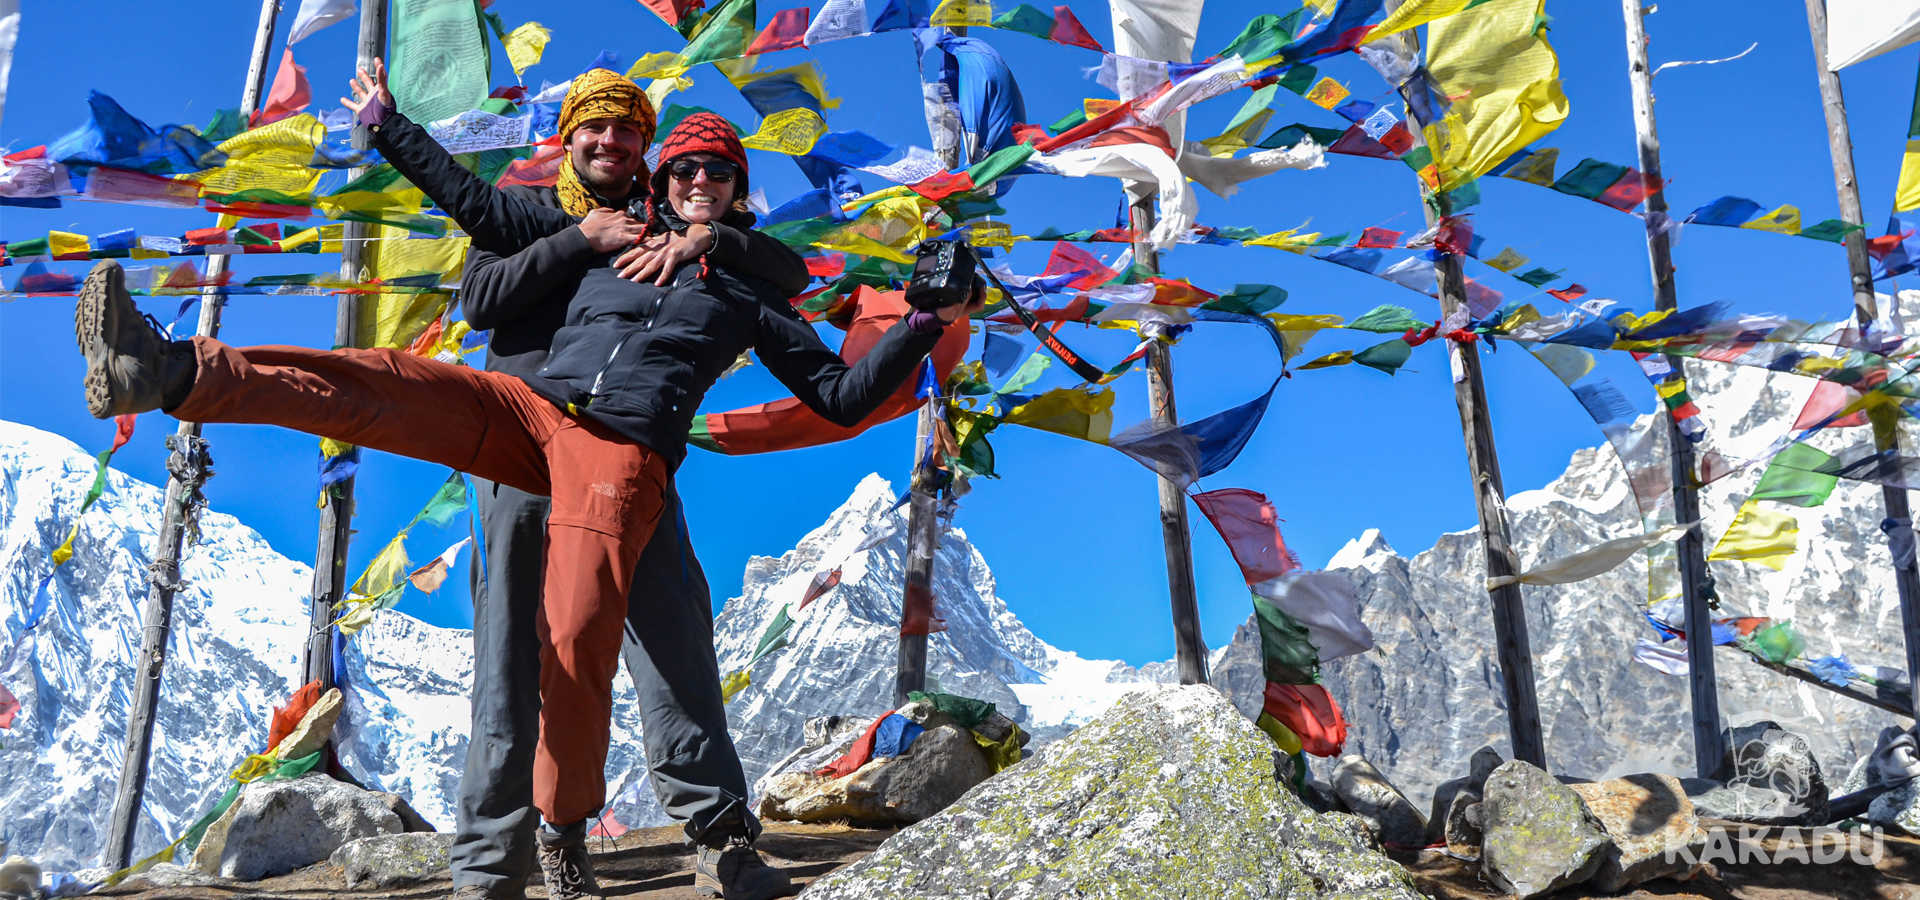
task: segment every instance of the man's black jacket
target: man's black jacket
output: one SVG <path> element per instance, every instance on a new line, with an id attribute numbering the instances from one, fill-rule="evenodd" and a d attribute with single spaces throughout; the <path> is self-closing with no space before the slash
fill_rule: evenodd
<path id="1" fill-rule="evenodd" d="M 395 111 L 374 132 L 381 154 L 461 225 L 476 248 L 502 256 L 533 255 L 515 276 L 520 283 L 577 278 L 564 319 L 538 372 L 521 375 L 535 391 L 562 406 L 592 418 L 664 456 L 675 467 L 684 457 L 687 432 L 704 394 L 743 350 L 753 349 L 770 372 L 819 415 L 842 426 L 853 426 L 885 401 L 938 342 L 939 332 L 917 334 L 903 321 L 888 330 L 863 359 L 850 366 L 825 345 L 787 300 L 791 293 L 763 280 L 694 261 L 681 268 L 668 288 L 624 280 L 610 264 L 615 254 L 593 252 L 572 215 L 493 187 L 460 166 L 420 127 Z M 799 263 L 791 251 L 776 243 L 779 250 Z"/>

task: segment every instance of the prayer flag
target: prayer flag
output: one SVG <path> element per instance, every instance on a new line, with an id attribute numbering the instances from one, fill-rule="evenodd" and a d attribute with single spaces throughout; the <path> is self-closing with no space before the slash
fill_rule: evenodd
<path id="1" fill-rule="evenodd" d="M 1757 562 L 1776 570 L 1784 568 L 1785 562 L 1797 549 L 1797 520 L 1790 513 L 1761 507 L 1751 498 L 1741 506 L 1735 518 L 1708 556 L 1709 560 L 1743 560 Z"/>
<path id="2" fill-rule="evenodd" d="M 478 107 L 489 93 L 490 54 L 488 37 L 476 4 L 435 0 L 390 0 L 391 48 L 388 58 L 389 86 L 399 110 L 417 122 L 435 122 Z"/>
<path id="3" fill-rule="evenodd" d="M 1730 196 L 1722 196 L 1692 211 L 1684 220 L 1689 223 L 1729 226 L 1739 226 L 1754 218 L 1763 208 L 1757 203 L 1747 198 Z"/>
<path id="4" fill-rule="evenodd" d="M 539 62 L 551 37 L 551 30 L 537 22 L 530 21 L 517 27 L 502 39 L 503 48 L 517 77 L 521 76 L 526 69 Z"/>
<path id="5" fill-rule="evenodd" d="M 869 21 L 865 0 L 826 0 L 814 15 L 803 37 L 804 44 L 810 48 L 827 42 L 855 36 L 869 31 Z"/>
<path id="6" fill-rule="evenodd" d="M 288 47 L 324 28 L 352 17 L 355 12 L 355 0 L 302 0 L 287 40 Z"/>
<path id="7" fill-rule="evenodd" d="M 804 46 L 808 27 L 809 8 L 805 7 L 794 7 L 778 11 L 746 50 L 747 55 L 767 53 Z"/>
<path id="8" fill-rule="evenodd" d="M 1910 114 L 1909 129 L 1898 180 L 1894 206 L 1896 211 L 1909 211 L 1920 207 L 1920 75 L 1917 75 L 1913 106 Z M 1915 6 L 1920 9 L 1920 2 Z"/>
<path id="9" fill-rule="evenodd" d="M 1754 489 L 1750 500 L 1769 500 L 1797 507 L 1812 507 L 1822 505 L 1837 486 L 1838 476 L 1822 471 L 1833 459 L 1831 455 L 1803 443 L 1792 443 L 1773 458 Z"/>
<path id="10" fill-rule="evenodd" d="M 1087 31 L 1067 5 L 1055 5 L 1054 10 L 1054 21 L 1048 37 L 1052 41 L 1066 45 L 1080 47 L 1100 52 L 1105 52 L 1103 47 Z"/>
<path id="11" fill-rule="evenodd" d="M 1627 167 L 1588 158 L 1583 160 L 1550 186 L 1554 190 L 1588 199 L 1596 199 L 1629 172 Z"/>
<path id="12" fill-rule="evenodd" d="M 1765 215 L 1744 224 L 1740 227 L 1752 229 L 1772 231 L 1790 235 L 1799 233 L 1800 227 L 1800 213 L 1796 206 L 1784 205 Z"/>
<path id="13" fill-rule="evenodd" d="M 1299 568 L 1299 561 L 1287 548 L 1281 533 L 1276 509 L 1265 495 L 1247 489 L 1227 488 L 1192 495 L 1193 500 L 1221 535 L 1250 585 L 1278 577 Z"/>
<path id="14" fill-rule="evenodd" d="M 1920 40 L 1920 0 L 1827 0 L 1828 13 L 1827 56 L 1825 63 L 1834 72 L 1850 65 Z"/>
<path id="15" fill-rule="evenodd" d="M 1485 0 L 1409 0 L 1392 11 L 1369 31 L 1362 42 L 1369 43 L 1389 35 L 1398 33 L 1438 19 L 1458 13 Z"/>
<path id="16" fill-rule="evenodd" d="M 428 563 L 411 573 L 408 577 L 409 582 L 417 589 L 425 593 L 433 593 L 443 584 L 449 573 L 451 567 L 460 552 L 472 538 L 461 538 Z"/>
<path id="17" fill-rule="evenodd" d="M 755 0 L 725 0 L 722 4 L 710 11 L 694 26 L 687 45 L 680 54 L 680 64 L 689 68 L 700 63 L 734 58 L 742 55 L 754 37 L 756 18 Z"/>
<path id="18" fill-rule="evenodd" d="M 1556 129 L 1567 116 L 1570 104 L 1560 87 L 1557 57 L 1546 39 L 1544 0 L 1490 0 L 1467 13 L 1438 20 L 1429 25 L 1428 69 L 1443 94 L 1456 98 L 1439 122 L 1421 122 L 1429 128 L 1428 145 L 1434 149 L 1443 189 L 1451 189 L 1493 169 L 1513 153 Z"/>

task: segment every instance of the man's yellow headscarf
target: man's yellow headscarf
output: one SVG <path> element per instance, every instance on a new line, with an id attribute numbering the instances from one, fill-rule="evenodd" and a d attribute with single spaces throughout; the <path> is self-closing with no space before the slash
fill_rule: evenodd
<path id="1" fill-rule="evenodd" d="M 620 74 L 604 68 L 593 68 L 575 78 L 562 104 L 558 130 L 565 142 L 581 123 L 595 119 L 606 118 L 625 120 L 636 124 L 641 129 L 643 150 L 652 143 L 656 125 L 655 111 L 649 99 L 637 85 Z M 563 207 L 570 215 L 584 216 L 601 203 L 581 180 L 570 158 L 561 165 L 556 188 Z M 635 181 L 644 186 L 647 182 L 647 173 L 643 162 Z"/>

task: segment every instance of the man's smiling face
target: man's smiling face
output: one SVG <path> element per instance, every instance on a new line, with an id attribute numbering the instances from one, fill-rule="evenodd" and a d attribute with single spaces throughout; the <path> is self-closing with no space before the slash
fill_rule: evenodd
<path id="1" fill-rule="evenodd" d="M 623 200 L 630 189 L 632 181 L 644 165 L 646 147 L 640 125 L 623 119 L 597 118 L 581 123 L 569 136 L 567 144 L 571 163 L 585 184 L 608 200 Z"/>

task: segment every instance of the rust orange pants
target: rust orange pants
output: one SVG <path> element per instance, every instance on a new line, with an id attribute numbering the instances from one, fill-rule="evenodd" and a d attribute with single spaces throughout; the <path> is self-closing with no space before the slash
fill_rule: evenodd
<path id="1" fill-rule="evenodd" d="M 591 421 L 570 416 L 514 376 L 447 364 L 392 350 L 319 350 L 290 346 L 232 347 L 209 338 L 195 336 L 196 380 L 187 398 L 170 414 L 194 422 L 272 424 L 444 465 L 553 499 L 548 524 L 541 614 L 540 733 L 534 761 L 534 801 L 542 816 L 555 827 L 576 823 L 596 813 L 604 803 L 612 689 L 633 571 L 660 515 L 668 473 L 662 456 Z"/>

